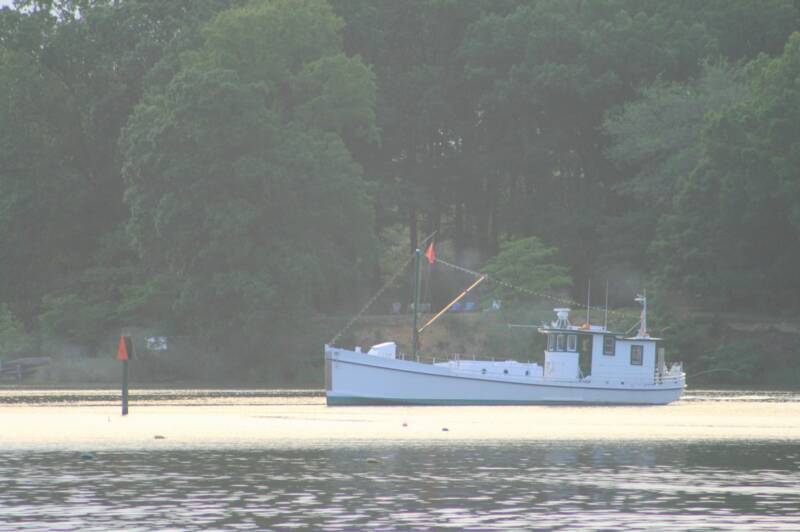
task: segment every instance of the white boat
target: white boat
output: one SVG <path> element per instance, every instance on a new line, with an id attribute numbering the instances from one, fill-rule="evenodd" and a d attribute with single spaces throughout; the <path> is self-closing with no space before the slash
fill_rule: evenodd
<path id="1" fill-rule="evenodd" d="M 466 359 L 456 356 L 445 359 L 423 359 L 414 350 L 410 356 L 399 353 L 395 342 L 385 342 L 373 346 L 365 352 L 361 348 L 347 349 L 325 345 L 325 375 L 326 397 L 328 406 L 394 404 L 435 405 L 584 404 L 666 404 L 679 399 L 685 387 L 685 375 L 679 362 L 667 367 L 661 339 L 651 337 L 647 331 L 647 301 L 644 295 L 635 298 L 643 307 L 638 331 L 634 337 L 611 331 L 605 326 L 590 325 L 574 326 L 569 322 L 569 308 L 555 308 L 556 319 L 537 328 L 547 338 L 543 366 L 533 362 L 486 359 Z M 480 278 L 418 331 L 415 312 L 412 345 L 416 347 L 419 333 L 487 276 L 478 274 Z M 418 295 L 420 253 L 417 249 L 417 280 L 415 291 Z"/>

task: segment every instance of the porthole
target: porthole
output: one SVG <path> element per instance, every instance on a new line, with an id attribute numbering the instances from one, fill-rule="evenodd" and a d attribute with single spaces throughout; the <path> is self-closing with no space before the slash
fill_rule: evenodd
<path id="1" fill-rule="evenodd" d="M 504 369 L 504 374 L 508 375 L 506 374 L 508 374 L 508 370 L 506 369 Z"/>
<path id="2" fill-rule="evenodd" d="M 486 374 L 486 370 L 484 367 L 482 370 L 482 374 Z"/>

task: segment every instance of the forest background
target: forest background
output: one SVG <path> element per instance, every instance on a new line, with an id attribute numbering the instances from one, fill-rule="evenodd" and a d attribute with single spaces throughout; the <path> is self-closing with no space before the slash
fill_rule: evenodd
<path id="1" fill-rule="evenodd" d="M 140 382 L 171 380 L 281 385 L 319 385 L 323 345 L 404 262 L 425 236 L 436 231 L 437 255 L 474 269 L 507 273 L 513 283 L 567 300 L 603 302 L 608 280 L 610 308 L 623 314 L 637 292 L 646 287 L 654 308 L 650 330 L 664 337 L 696 383 L 797 385 L 800 365 L 800 0 L 199 0 L 17 0 L 0 11 L 0 360 L 35 354 L 55 357 L 51 382 L 103 380 L 112 376 L 116 335 L 133 332 L 141 355 L 132 368 Z M 484 312 L 486 335 L 460 350 L 500 350 L 503 325 L 551 301 L 530 302 L 485 289 L 477 307 L 504 296 L 501 315 Z M 441 308 L 468 280 L 435 269 L 426 300 Z M 408 308 L 410 275 L 403 275 L 368 314 L 387 314 L 394 301 Z M 468 328 L 453 315 L 442 327 L 463 338 Z M 166 337 L 168 350 L 147 349 L 147 337 Z M 378 336 L 375 316 L 362 337 Z M 536 340 L 526 338 L 527 356 L 536 356 Z M 341 341 L 362 340 L 351 330 Z"/>

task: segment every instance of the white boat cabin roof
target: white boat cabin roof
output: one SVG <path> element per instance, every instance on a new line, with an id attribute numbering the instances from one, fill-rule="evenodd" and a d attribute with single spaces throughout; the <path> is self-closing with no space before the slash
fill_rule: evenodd
<path id="1" fill-rule="evenodd" d="M 556 312 L 557 319 L 550 323 L 543 322 L 538 331 L 543 334 L 568 334 L 591 335 L 610 335 L 622 340 L 651 341 L 655 342 L 663 340 L 661 338 L 653 337 L 646 332 L 646 323 L 640 324 L 640 328 L 635 336 L 628 336 L 624 333 L 608 330 L 605 326 L 593 325 L 587 323 L 580 325 L 572 325 L 569 321 L 569 315 L 570 309 L 566 308 L 557 308 L 553 310 Z"/>

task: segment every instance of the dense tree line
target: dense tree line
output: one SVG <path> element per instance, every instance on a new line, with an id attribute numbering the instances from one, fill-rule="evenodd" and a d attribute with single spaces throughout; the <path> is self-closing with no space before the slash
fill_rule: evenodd
<path id="1" fill-rule="evenodd" d="M 667 309 L 797 310 L 800 300 L 800 115 L 800 3 L 795 0 L 412 0 L 116 0 L 19 0 L 0 11 L 0 333 L 17 343 L 23 332 L 62 337 L 95 349 L 107 331 L 129 323 L 199 338 L 216 348 L 255 355 L 265 338 L 292 334 L 313 313 L 350 313 L 390 272 L 386 258 L 415 248 L 423 235 L 436 230 L 456 258 L 503 271 L 497 253 L 536 245 L 538 255 L 557 258 L 559 281 L 541 286 L 571 286 L 579 298 L 589 277 L 655 287 Z"/>

